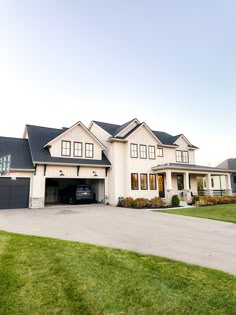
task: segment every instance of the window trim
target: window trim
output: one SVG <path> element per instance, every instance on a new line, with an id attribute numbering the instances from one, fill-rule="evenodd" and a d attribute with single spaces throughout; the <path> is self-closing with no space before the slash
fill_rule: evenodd
<path id="1" fill-rule="evenodd" d="M 71 141 L 66 140 L 62 140 L 61 143 L 61 156 L 71 156 Z M 63 145 L 65 143 L 69 143 L 69 148 L 64 148 Z M 63 150 L 66 150 L 69 149 L 69 154 L 63 154 Z"/>
<path id="2" fill-rule="evenodd" d="M 157 190 L 157 183 L 156 178 L 157 178 L 156 174 L 149 174 L 149 190 Z M 155 188 L 152 188 L 151 181 L 152 183 L 151 178 L 151 176 L 155 176 L 154 177 Z"/>
<path id="3" fill-rule="evenodd" d="M 149 159 L 154 160 L 155 160 L 156 155 L 156 151 L 154 150 L 156 150 L 155 146 L 151 145 L 148 145 L 148 155 Z M 151 148 L 153 148 L 153 152 L 150 151 Z M 153 157 L 151 157 L 151 154 L 153 154 Z"/>
<path id="4" fill-rule="evenodd" d="M 94 144 L 92 143 L 85 143 L 85 158 L 94 158 Z M 89 151 L 90 153 L 90 149 L 88 152 L 87 146 L 87 145 L 91 145 L 92 147 L 92 156 L 89 155 L 88 157 L 88 153 Z"/>
<path id="5" fill-rule="evenodd" d="M 147 159 L 147 145 L 141 144 L 140 143 L 139 148 L 140 159 Z M 142 151 L 141 148 L 142 147 L 146 148 L 145 149 L 145 151 Z M 145 157 L 141 157 L 143 156 L 140 154 L 145 153 Z"/>
<path id="6" fill-rule="evenodd" d="M 157 156 L 160 157 L 164 157 L 164 152 L 163 148 L 157 148 Z M 159 154 L 160 150 L 162 152 L 163 153 Z"/>
<path id="7" fill-rule="evenodd" d="M 130 157 L 133 158 L 138 158 L 138 144 L 132 143 L 130 143 Z M 136 148 L 136 150 L 132 150 L 132 146 L 135 146 Z M 131 153 L 136 152 L 136 156 L 131 155 L 133 154 Z"/>
<path id="8" fill-rule="evenodd" d="M 138 173 L 131 173 L 131 190 L 139 190 L 139 178 Z M 133 176 L 134 174 L 137 180 L 137 188 L 134 188 L 133 182 L 132 178 L 133 180 Z"/>
<path id="9" fill-rule="evenodd" d="M 176 162 L 185 163 L 189 163 L 189 151 L 181 150 L 176 150 Z M 187 153 L 186 158 L 187 156 L 187 161 L 184 161 L 184 153 Z M 181 159 L 178 159 L 178 155 L 179 153 L 179 158 Z"/>
<path id="10" fill-rule="evenodd" d="M 148 178 L 147 173 L 140 173 L 140 189 L 143 190 L 148 190 Z M 145 185 L 146 183 L 145 188 L 143 188 L 142 183 L 142 179 L 143 175 L 145 179 L 146 178 L 145 183 Z"/>
<path id="11" fill-rule="evenodd" d="M 73 156 L 76 157 L 82 157 L 83 155 L 83 143 L 81 142 L 75 141 L 73 147 Z M 81 144 L 81 155 L 76 155 L 75 152 L 75 145 L 77 144 Z M 78 149 L 77 150 L 78 152 Z"/>

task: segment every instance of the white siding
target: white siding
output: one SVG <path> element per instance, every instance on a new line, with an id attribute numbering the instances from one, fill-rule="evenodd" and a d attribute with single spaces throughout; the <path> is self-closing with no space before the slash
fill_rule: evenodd
<path id="1" fill-rule="evenodd" d="M 100 127 L 95 123 L 92 123 L 90 130 L 90 132 L 94 134 L 105 147 L 107 147 L 107 140 L 110 136 L 110 134 L 105 131 L 105 130 Z"/>
<path id="2" fill-rule="evenodd" d="M 71 156 L 64 156 L 62 157 L 69 158 L 74 157 L 73 154 L 73 146 L 74 142 L 82 142 L 83 144 L 83 154 L 82 158 L 86 158 L 85 155 L 85 143 L 93 143 L 94 145 L 94 154 L 93 159 L 101 159 L 102 155 L 102 149 L 101 145 L 99 145 L 97 141 L 95 141 L 93 137 L 82 127 L 79 125 L 73 128 L 65 134 L 64 134 L 52 143 L 50 150 L 50 153 L 52 157 L 61 157 L 61 144 L 63 140 L 66 141 L 70 141 L 71 143 Z M 92 158 L 87 158 L 90 159 Z"/>
<path id="3" fill-rule="evenodd" d="M 134 121 L 123 130 L 119 133 L 119 137 L 123 137 L 124 136 L 134 128 L 138 125 L 138 122 Z"/>
<path id="4" fill-rule="evenodd" d="M 81 166 L 79 170 L 79 176 L 77 176 L 77 166 L 54 166 L 48 165 L 47 167 L 45 176 L 48 178 L 90 178 L 95 179 L 104 178 L 105 176 L 105 169 L 102 167 L 89 167 Z M 65 176 L 60 176 L 60 169 L 64 175 Z M 94 170 L 98 176 L 94 176 Z"/>

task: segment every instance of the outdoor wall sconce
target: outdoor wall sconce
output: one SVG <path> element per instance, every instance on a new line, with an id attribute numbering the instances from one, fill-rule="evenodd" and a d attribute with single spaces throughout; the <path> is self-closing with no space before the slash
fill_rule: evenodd
<path id="1" fill-rule="evenodd" d="M 59 170 L 60 176 L 64 176 L 64 174 L 62 170 Z"/>
<path id="2" fill-rule="evenodd" d="M 93 172 L 93 176 L 98 176 L 98 175 L 94 170 Z"/>

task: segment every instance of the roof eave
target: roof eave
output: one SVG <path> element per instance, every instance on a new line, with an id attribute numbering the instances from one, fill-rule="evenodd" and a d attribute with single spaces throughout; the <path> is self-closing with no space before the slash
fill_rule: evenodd
<path id="1" fill-rule="evenodd" d="M 55 162 L 39 161 L 34 161 L 35 164 L 43 165 L 47 164 L 45 165 L 52 165 L 69 166 L 80 166 L 97 167 L 109 167 L 112 165 L 110 164 L 94 164 L 78 163 L 71 163 Z"/>

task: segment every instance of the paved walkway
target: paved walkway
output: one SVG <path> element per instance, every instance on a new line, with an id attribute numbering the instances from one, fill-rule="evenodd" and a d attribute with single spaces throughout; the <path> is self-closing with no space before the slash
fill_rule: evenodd
<path id="1" fill-rule="evenodd" d="M 204 219 L 154 212 L 143 210 L 127 209 L 109 206 L 99 205 L 78 205 L 80 206 L 60 207 L 51 207 L 43 209 L 31 210 L 27 209 L 13 210 L 0 210 L 0 230 L 20 233 L 25 234 L 45 236 L 119 248 L 133 250 L 139 252 L 163 256 L 191 263 L 210 267 L 229 272 L 236 275 L 236 224 Z"/>

